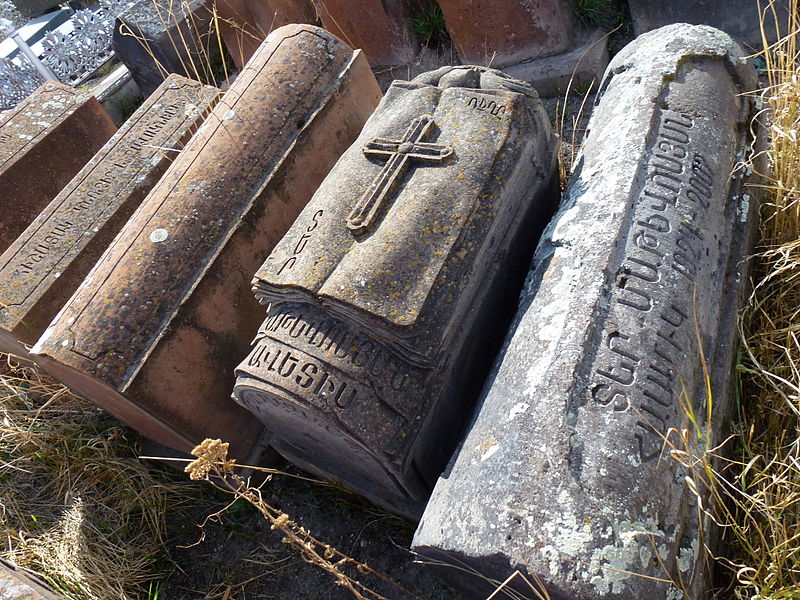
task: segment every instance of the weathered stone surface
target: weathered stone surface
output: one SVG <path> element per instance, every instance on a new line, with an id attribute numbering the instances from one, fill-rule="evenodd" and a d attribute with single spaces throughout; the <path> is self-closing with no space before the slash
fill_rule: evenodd
<path id="1" fill-rule="evenodd" d="M 215 0 L 214 4 L 219 18 L 217 23 L 229 52 L 237 67 L 242 68 L 270 32 L 284 25 L 294 23 L 315 23 L 316 14 L 310 0 Z"/>
<path id="2" fill-rule="evenodd" d="M 410 28 L 411 16 L 407 0 L 313 0 L 316 9 L 323 26 L 355 48 L 362 49 L 373 67 L 401 65 L 411 62 L 417 53 L 418 44 Z"/>
<path id="3" fill-rule="evenodd" d="M 727 35 L 710 27 L 669 26 L 641 37 L 612 59 L 562 206 L 538 246 L 515 323 L 486 386 L 474 420 L 460 450 L 438 482 L 414 539 L 413 548 L 424 556 L 432 556 L 502 582 L 517 569 L 530 578 L 537 574 L 554 600 L 683 598 L 664 578 L 672 576 L 685 582 L 691 597 L 703 597 L 704 575 L 696 498 L 684 480 L 686 473 L 663 447 L 669 428 L 686 429 L 700 447 L 712 447 L 725 438 L 725 422 L 732 406 L 730 385 L 737 311 L 747 277 L 747 258 L 757 226 L 757 204 L 745 189 L 742 170 L 730 174 L 749 149 L 751 99 L 740 94 L 758 85 L 739 48 Z M 441 569 L 473 598 L 484 598 L 492 587 L 463 569 Z M 711 428 L 706 428 L 704 357 L 713 389 Z M 515 587 L 527 598 L 539 598 L 517 577 Z M 687 404 L 698 417 L 697 429 L 685 417 Z M 711 525 L 704 517 L 707 543 L 713 540 Z"/>
<path id="4" fill-rule="evenodd" d="M 237 368 L 236 398 L 274 431 L 273 447 L 300 466 L 346 483 L 382 505 L 407 514 L 417 514 L 452 452 L 509 321 L 533 246 L 558 199 L 553 184 L 555 148 L 547 119 L 533 88 L 493 70 L 477 67 L 446 67 L 408 82 L 394 82 L 355 144 L 348 150 L 256 275 L 254 291 L 270 308 L 249 357 Z"/>
<path id="5" fill-rule="evenodd" d="M 201 49 L 217 42 L 213 39 L 208 39 L 207 33 L 211 30 L 211 14 L 206 5 L 206 0 L 192 0 L 184 2 L 174 2 L 170 0 L 139 0 L 119 15 L 115 22 L 112 46 L 118 59 L 126 65 L 145 98 L 152 94 L 170 73 L 174 73 L 197 79 L 207 71 Z"/>
<path id="6" fill-rule="evenodd" d="M 317 20 L 317 15 L 311 0 L 267 0 L 262 5 L 269 9 L 270 24 L 274 22 L 273 29 L 279 26 L 292 23 L 310 23 Z"/>
<path id="7" fill-rule="evenodd" d="M 600 31 L 589 31 L 579 30 L 576 34 L 572 49 L 557 55 L 539 58 L 504 67 L 504 72 L 515 78 L 530 82 L 542 98 L 561 96 L 580 85 L 585 85 L 596 82 L 592 90 L 596 91 L 609 61 L 609 56 L 606 41 L 607 33 Z"/>
<path id="8" fill-rule="evenodd" d="M 729 0 L 723 3 L 716 0 L 695 0 L 689 3 L 682 0 L 628 0 L 634 27 L 634 31 L 637 35 L 671 23 L 703 24 L 713 26 L 723 30 L 739 41 L 758 51 L 762 49 L 762 41 L 759 14 L 759 2 L 747 0 Z M 765 31 L 770 42 L 775 40 L 774 23 L 776 19 L 781 23 L 782 35 L 787 33 L 789 6 L 788 0 L 776 0 L 772 3 L 772 8 L 766 12 Z M 761 11 L 767 8 L 768 2 L 760 2 Z"/>
<path id="9" fill-rule="evenodd" d="M 59 600 L 63 597 L 42 583 L 23 573 L 14 568 L 11 564 L 5 561 L 0 561 L 0 600 Z"/>
<path id="10" fill-rule="evenodd" d="M 460 0 L 438 0 L 444 13 L 448 30 L 462 61 L 468 64 L 489 64 L 498 68 L 535 58 L 560 54 L 572 47 L 575 21 L 569 1 L 561 0 L 474 0 L 467 2 Z"/>
<path id="11" fill-rule="evenodd" d="M 219 437 L 230 442 L 234 456 L 247 457 L 263 426 L 230 398 L 234 367 L 246 352 L 264 314 L 248 289 L 252 275 L 303 208 L 336 160 L 355 138 L 381 96 L 365 58 L 323 30 L 309 26 L 286 26 L 272 33 L 96 265 L 88 277 L 32 350 L 35 359 L 60 380 L 156 441 L 185 452 L 205 437 Z"/>
<path id="12" fill-rule="evenodd" d="M 0 220 L 0 252 L 6 249 L 115 132 L 116 128 L 97 100 L 92 96 L 56 82 L 47 82 L 12 110 L 0 113 Z"/>
<path id="13" fill-rule="evenodd" d="M 161 176 L 216 102 L 220 93 L 216 88 L 205 86 L 178 75 L 171 75 L 75 177 L 0 257 L 0 351 L 25 356 L 25 345 L 33 345 L 80 284 L 100 256 Z"/>

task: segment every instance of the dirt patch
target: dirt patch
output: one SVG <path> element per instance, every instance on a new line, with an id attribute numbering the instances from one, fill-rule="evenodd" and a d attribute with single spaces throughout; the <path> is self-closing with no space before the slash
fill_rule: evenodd
<path id="1" fill-rule="evenodd" d="M 332 576 L 303 561 L 296 549 L 284 543 L 280 534 L 249 504 L 240 499 L 230 504 L 234 497 L 204 484 L 201 502 L 180 518 L 176 518 L 168 525 L 169 541 L 174 568 L 169 578 L 164 581 L 159 599 L 210 599 L 243 600 L 247 599 L 348 600 L 354 598 L 350 592 L 336 585 Z M 378 509 L 343 489 L 284 476 L 274 476 L 262 486 L 264 501 L 285 513 L 319 539 L 383 575 L 386 581 L 352 567 L 343 570 L 346 574 L 360 581 L 382 596 L 391 600 L 460 600 L 461 596 L 426 571 L 408 549 L 416 525 Z M 303 475 L 299 470 L 285 463 L 281 468 L 291 475 Z M 205 518 L 221 510 L 218 516 Z"/>

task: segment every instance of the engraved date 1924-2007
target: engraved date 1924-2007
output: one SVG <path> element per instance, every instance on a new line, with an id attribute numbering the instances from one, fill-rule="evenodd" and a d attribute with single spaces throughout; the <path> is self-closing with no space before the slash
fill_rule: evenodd
<path id="1" fill-rule="evenodd" d="M 692 318 L 698 277 L 717 261 L 718 250 L 706 240 L 702 228 L 709 218 L 714 188 L 719 182 L 694 136 L 698 124 L 693 116 L 664 109 L 646 168 L 645 184 L 639 193 L 622 261 L 612 288 L 608 319 L 594 362 L 590 390 L 593 402 L 619 412 L 632 412 L 636 415 L 634 436 L 641 461 L 650 461 L 657 457 L 663 444 L 663 435 L 672 424 L 681 387 L 690 378 L 691 356 L 697 349 L 697 341 Z"/>

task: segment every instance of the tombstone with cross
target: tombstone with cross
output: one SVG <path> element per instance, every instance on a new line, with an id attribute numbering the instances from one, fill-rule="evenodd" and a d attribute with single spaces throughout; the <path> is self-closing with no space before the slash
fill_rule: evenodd
<path id="1" fill-rule="evenodd" d="M 260 417 L 274 433 L 273 446 L 296 464 L 325 477 L 339 480 L 391 510 L 416 516 L 458 440 L 484 376 L 504 335 L 533 247 L 556 202 L 554 144 L 547 118 L 532 87 L 483 67 L 447 67 L 406 82 L 394 82 L 359 137 L 339 161 L 300 216 L 257 273 L 254 282 L 255 295 L 269 307 L 250 354 L 238 368 L 236 400 Z"/>

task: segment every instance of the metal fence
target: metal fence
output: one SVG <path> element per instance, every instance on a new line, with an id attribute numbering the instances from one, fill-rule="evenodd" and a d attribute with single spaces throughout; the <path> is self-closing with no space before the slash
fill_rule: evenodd
<path id="1" fill-rule="evenodd" d="M 8 32 L 20 50 L 11 57 L 0 57 L 0 111 L 12 108 L 27 96 L 47 79 L 54 79 L 75 87 L 90 77 L 114 55 L 111 45 L 115 19 L 130 3 L 125 0 L 101 0 L 101 5 L 76 11 L 68 20 L 52 30 L 46 32 L 42 39 L 30 45 L 15 32 Z"/>

